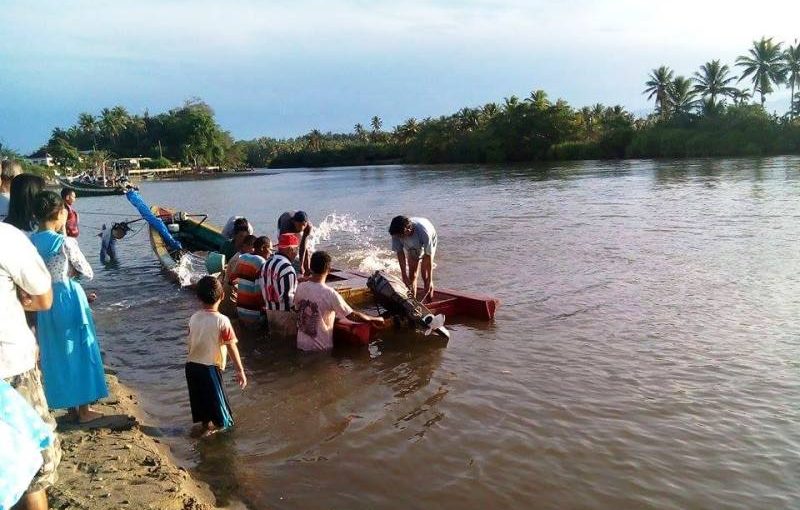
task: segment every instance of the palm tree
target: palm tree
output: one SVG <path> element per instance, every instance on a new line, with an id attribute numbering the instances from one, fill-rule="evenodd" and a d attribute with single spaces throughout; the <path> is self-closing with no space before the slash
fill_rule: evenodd
<path id="1" fill-rule="evenodd" d="M 795 44 L 788 46 L 784 53 L 784 63 L 786 79 L 791 90 L 790 99 L 790 119 L 793 120 L 796 109 L 795 104 L 795 88 L 800 86 L 800 43 L 795 39 Z"/>
<path id="2" fill-rule="evenodd" d="M 644 84 L 648 87 L 644 90 L 643 94 L 649 94 L 648 100 L 655 98 L 656 111 L 661 115 L 662 119 L 666 119 L 669 114 L 669 96 L 668 91 L 673 81 L 674 72 L 666 66 L 662 66 L 652 70 L 648 81 Z"/>
<path id="3" fill-rule="evenodd" d="M 357 123 L 354 127 L 354 131 L 358 139 L 363 142 L 367 140 L 367 134 L 366 130 L 362 124 L 361 123 Z"/>
<path id="4" fill-rule="evenodd" d="M 401 144 L 405 144 L 416 136 L 419 132 L 420 126 L 417 120 L 413 117 L 408 119 L 402 124 L 396 127 L 395 132 L 396 137 Z"/>
<path id="5" fill-rule="evenodd" d="M 377 116 L 373 116 L 370 123 L 373 131 L 373 133 L 377 133 L 381 130 L 383 123 L 379 116 L 375 115 Z"/>
<path id="6" fill-rule="evenodd" d="M 692 86 L 692 80 L 683 76 L 676 76 L 668 88 L 668 99 L 670 107 L 675 114 L 688 114 L 696 104 L 695 98 L 696 94 Z"/>
<path id="7" fill-rule="evenodd" d="M 322 147 L 322 136 L 321 132 L 317 129 L 313 129 L 307 136 L 307 148 L 313 152 L 318 152 Z"/>
<path id="8" fill-rule="evenodd" d="M 752 98 L 752 94 L 750 93 L 749 89 L 741 89 L 735 88 L 731 93 L 731 98 L 736 106 L 744 104 Z"/>
<path id="9" fill-rule="evenodd" d="M 730 70 L 728 65 L 721 65 L 719 60 L 713 60 L 701 66 L 699 72 L 695 72 L 694 77 L 696 84 L 694 87 L 694 91 L 704 97 L 708 97 L 712 104 L 716 103 L 716 99 L 718 95 L 725 96 L 730 96 L 735 88 L 729 85 L 736 77 L 728 77 Z"/>
<path id="10" fill-rule="evenodd" d="M 524 100 L 531 104 L 535 110 L 543 110 L 547 108 L 550 104 L 548 97 L 545 91 L 541 90 L 535 90 L 530 93 L 529 97 Z"/>
<path id="11" fill-rule="evenodd" d="M 749 51 L 749 56 L 741 56 L 736 59 L 736 65 L 742 67 L 743 71 L 739 81 L 752 75 L 753 91 L 760 93 L 761 106 L 763 107 L 766 99 L 766 95 L 773 92 L 773 86 L 785 82 L 786 70 L 783 64 L 783 54 L 781 50 L 781 43 L 774 43 L 772 38 L 763 38 L 759 41 L 754 41 L 752 47 Z"/>
<path id="12" fill-rule="evenodd" d="M 96 150 L 96 138 L 98 127 L 98 122 L 96 118 L 92 115 L 84 112 L 79 115 L 78 124 L 80 128 L 83 132 L 91 135 L 93 144 L 93 149 Z"/>

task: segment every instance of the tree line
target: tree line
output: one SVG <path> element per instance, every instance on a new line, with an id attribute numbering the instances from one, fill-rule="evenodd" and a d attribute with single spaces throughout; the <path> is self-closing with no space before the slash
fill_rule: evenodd
<path id="1" fill-rule="evenodd" d="M 466 107 L 449 115 L 421 119 L 411 118 L 387 131 L 379 115 L 345 133 L 323 132 L 315 129 L 302 136 L 281 139 L 269 137 L 236 141 L 215 122 L 213 109 L 198 99 L 158 115 L 132 115 L 120 106 L 102 109 L 98 115 L 82 113 L 70 129 L 56 128 L 42 151 L 48 151 L 63 165 L 95 164 L 94 158 L 146 156 L 159 158 L 154 164 L 177 163 L 190 166 L 253 167 L 325 166 L 391 163 L 496 163 L 553 160 L 641 157 L 683 157 L 800 154 L 800 44 L 787 45 L 764 36 L 733 63 L 739 74 L 717 59 L 706 62 L 690 77 L 678 75 L 667 66 L 659 66 L 648 75 L 643 94 L 655 102 L 654 113 L 639 119 L 619 105 L 611 106 L 600 104 L 575 109 L 562 99 L 551 100 L 543 90 L 535 90 L 523 98 L 512 96 L 477 107 Z M 764 107 L 767 96 L 783 85 L 790 90 L 790 105 L 785 115 L 769 114 Z M 94 155 L 80 157 L 89 150 Z"/>

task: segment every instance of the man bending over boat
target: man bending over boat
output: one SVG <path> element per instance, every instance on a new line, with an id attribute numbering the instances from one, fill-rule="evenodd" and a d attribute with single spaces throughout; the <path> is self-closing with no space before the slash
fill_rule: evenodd
<path id="1" fill-rule="evenodd" d="M 347 319 L 358 322 L 370 322 L 380 325 L 384 324 L 384 319 L 380 317 L 373 317 L 353 310 L 345 301 L 340 294 L 326 284 L 326 279 L 331 269 L 331 256 L 322 250 L 312 254 L 310 258 L 310 264 L 312 275 L 309 280 L 302 283 L 297 288 L 294 307 L 298 314 L 297 348 L 304 351 L 317 351 L 331 349 L 333 345 L 333 332 L 335 319 Z"/>
<path id="2" fill-rule="evenodd" d="M 389 233 L 392 237 L 392 249 L 397 255 L 403 281 L 412 293 L 412 297 L 417 298 L 417 285 L 418 273 L 421 272 L 424 290 L 421 302 L 433 299 L 434 290 L 433 275 L 433 263 L 437 246 L 437 234 L 433 225 L 428 219 L 420 217 L 408 217 L 400 215 L 393 218 L 389 228 Z"/>
<path id="3" fill-rule="evenodd" d="M 270 336 L 274 338 L 282 338 L 294 340 L 296 333 L 296 316 L 292 308 L 298 281 L 297 274 L 292 262 L 297 256 L 300 240 L 297 234 L 288 233 L 279 235 L 277 248 L 278 252 L 273 254 L 267 259 L 262 272 L 263 285 L 262 290 L 266 308 L 265 312 Z"/>

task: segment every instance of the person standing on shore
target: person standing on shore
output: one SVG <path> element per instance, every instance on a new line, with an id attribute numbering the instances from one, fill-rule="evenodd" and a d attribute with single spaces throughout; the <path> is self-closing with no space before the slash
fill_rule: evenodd
<path id="1" fill-rule="evenodd" d="M 262 273 L 263 285 L 262 290 L 266 308 L 266 315 L 269 332 L 272 337 L 290 339 L 294 341 L 296 334 L 296 318 L 292 308 L 298 280 L 296 271 L 291 261 L 297 256 L 300 241 L 297 234 L 287 233 L 279 236 L 277 248 L 278 252 L 271 255 L 264 265 Z"/>
<path id="2" fill-rule="evenodd" d="M 380 317 L 372 317 L 353 310 L 345 301 L 339 293 L 324 283 L 331 269 L 331 256 L 322 250 L 312 254 L 310 260 L 312 275 L 309 280 L 299 284 L 295 296 L 295 302 L 294 306 L 298 315 L 297 338 L 297 348 L 304 351 L 321 351 L 333 348 L 333 333 L 334 323 L 337 318 L 351 320 L 357 322 L 369 322 L 380 325 L 384 324 L 384 319 Z"/>
<path id="3" fill-rule="evenodd" d="M 306 275 L 310 273 L 310 260 L 307 246 L 307 242 L 313 227 L 306 212 L 302 211 L 291 212 L 287 211 L 282 214 L 278 219 L 278 234 L 296 234 L 300 237 L 299 252 L 298 250 L 299 259 L 298 264 L 295 268 L 297 272 Z"/>
<path id="4" fill-rule="evenodd" d="M 66 223 L 67 211 L 63 200 L 56 192 L 44 191 L 37 196 L 35 208 L 40 230 L 29 238 L 45 263 L 52 279 L 53 307 L 37 314 L 37 333 L 41 354 L 41 362 L 45 392 L 50 407 L 54 409 L 74 409 L 74 415 L 79 423 L 86 423 L 101 418 L 102 414 L 90 408 L 90 404 L 108 395 L 103 364 L 92 314 L 86 294 L 80 284 L 72 276 L 77 275 L 92 279 L 93 270 L 78 246 L 77 240 L 59 233 Z"/>
<path id="5" fill-rule="evenodd" d="M 11 160 L 3 160 L 0 164 L 0 222 L 8 215 L 10 196 L 10 189 L 13 178 L 23 172 L 21 166 L 18 162 Z"/>
<path id="6" fill-rule="evenodd" d="M 247 381 L 237 346 L 237 339 L 229 319 L 217 311 L 223 296 L 222 286 L 218 279 L 208 275 L 199 280 L 196 287 L 196 294 L 202 306 L 201 310 L 194 313 L 189 321 L 188 354 L 185 369 L 193 423 L 201 423 L 202 435 L 207 436 L 219 431 L 232 427 L 234 423 L 228 399 L 224 389 L 222 373 L 226 365 L 226 355 L 230 355 L 236 368 L 236 379 L 242 389 L 246 387 Z"/>
<path id="7" fill-rule="evenodd" d="M 25 235 L 13 226 L 0 223 L 0 245 L 4 247 L 0 252 L 0 377 L 25 399 L 53 432 L 57 426 L 50 412 L 41 381 L 41 374 L 36 364 L 37 350 L 34 335 L 27 325 L 23 310 L 40 311 L 49 309 L 53 301 L 50 275 L 43 261 Z M 62 455 L 57 436 L 46 449 L 42 449 L 42 465 L 15 508 L 37 510 L 48 508 L 46 489 L 55 483 L 57 476 L 56 470 Z"/>
<path id="8" fill-rule="evenodd" d="M 34 205 L 37 195 L 45 188 L 45 182 L 43 178 L 37 175 L 22 173 L 13 178 L 10 188 L 10 199 L 9 203 L 8 214 L 3 221 L 14 226 L 29 236 L 36 230 L 36 220 L 34 212 Z"/>
<path id="9" fill-rule="evenodd" d="M 67 220 L 65 225 L 66 235 L 70 237 L 77 238 L 79 235 L 79 219 L 77 211 L 74 208 L 74 204 L 76 200 L 76 192 L 71 188 L 63 188 L 61 191 L 61 196 L 65 203 L 68 214 Z"/>
<path id="10" fill-rule="evenodd" d="M 403 281 L 412 293 L 412 297 L 416 298 L 417 292 L 417 278 L 421 268 L 424 291 L 421 301 L 432 299 L 434 294 L 433 271 L 434 259 L 437 246 L 437 234 L 433 225 L 428 219 L 420 217 L 408 217 L 400 215 L 393 218 L 389 227 L 389 233 L 392 237 L 392 250 L 396 253 Z"/>

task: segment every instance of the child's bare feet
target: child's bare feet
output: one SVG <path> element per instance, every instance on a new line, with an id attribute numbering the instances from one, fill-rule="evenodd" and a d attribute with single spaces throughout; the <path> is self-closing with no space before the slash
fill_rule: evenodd
<path id="1" fill-rule="evenodd" d="M 202 438 L 208 437 L 222 430 L 215 425 L 213 423 L 208 423 L 203 432 L 201 436 Z"/>
<path id="2" fill-rule="evenodd" d="M 77 410 L 78 423 L 83 424 L 99 419 L 104 416 L 103 413 L 96 411 L 92 409 L 88 406 L 80 406 Z"/>

